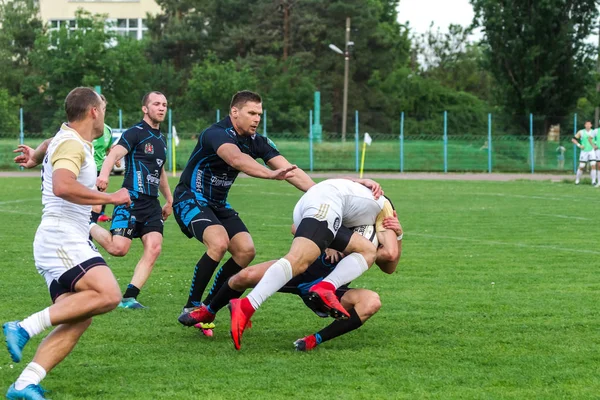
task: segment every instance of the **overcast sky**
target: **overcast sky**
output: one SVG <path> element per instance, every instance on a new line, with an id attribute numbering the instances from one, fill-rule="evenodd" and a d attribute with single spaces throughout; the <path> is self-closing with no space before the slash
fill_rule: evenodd
<path id="1" fill-rule="evenodd" d="M 433 21 L 435 27 L 440 27 L 442 31 L 446 31 L 450 23 L 467 26 L 472 22 L 473 16 L 473 9 L 468 0 L 400 0 L 399 13 L 399 22 L 404 23 L 408 20 L 414 34 L 425 33 L 428 29 L 431 22 Z"/>

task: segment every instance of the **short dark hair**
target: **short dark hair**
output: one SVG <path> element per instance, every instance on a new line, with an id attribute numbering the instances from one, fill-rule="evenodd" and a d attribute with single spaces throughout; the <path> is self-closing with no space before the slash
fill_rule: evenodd
<path id="1" fill-rule="evenodd" d="M 166 97 L 164 94 L 158 91 L 152 91 L 145 94 L 142 99 L 142 106 L 147 106 L 150 95 L 153 94 L 161 95 Z"/>
<path id="2" fill-rule="evenodd" d="M 88 111 L 91 107 L 99 107 L 102 101 L 100 97 L 92 88 L 86 87 L 77 87 L 68 94 L 65 100 L 65 109 L 67 116 L 67 120 L 70 122 L 74 122 L 79 121 L 85 118 Z"/>
<path id="3" fill-rule="evenodd" d="M 105 96 L 101 94 L 100 93 L 100 97 L 105 104 L 107 105 L 108 103 Z"/>
<path id="4" fill-rule="evenodd" d="M 248 102 L 262 103 L 261 96 L 254 92 L 246 90 L 242 90 L 237 92 L 232 98 L 230 108 L 236 107 L 237 108 L 241 108 Z"/>

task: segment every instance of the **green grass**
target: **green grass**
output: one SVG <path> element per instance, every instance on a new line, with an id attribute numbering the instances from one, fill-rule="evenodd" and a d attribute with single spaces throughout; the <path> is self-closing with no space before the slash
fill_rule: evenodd
<path id="1" fill-rule="evenodd" d="M 473 136 L 461 136 L 456 138 L 450 137 L 447 150 L 448 170 L 463 172 L 488 172 L 488 150 L 482 148 L 484 138 Z M 430 138 L 416 136 L 407 138 L 404 142 L 404 171 L 444 171 L 444 150 L 442 137 Z M 530 156 L 529 139 L 510 136 L 500 136 L 493 139 L 492 168 L 494 172 L 531 172 L 529 160 Z M 356 170 L 356 145 L 353 138 L 345 143 L 337 141 L 327 141 L 313 144 L 313 168 L 320 171 L 341 170 Z M 400 171 L 400 140 L 389 140 L 389 136 L 375 136 L 372 146 L 367 147 L 364 167 L 366 171 Z M 564 169 L 558 169 L 556 151 L 557 143 L 536 141 L 534 155 L 536 172 L 570 172 L 573 168 L 573 153 L 571 144 L 566 146 Z M 285 139 L 271 136 L 279 150 L 290 162 L 308 170 L 310 166 L 310 151 L 308 139 Z M 0 139 L 0 169 L 9 170 L 18 168 L 12 161 L 14 156 L 12 152 L 18 143 L 17 139 Z M 177 170 L 182 171 L 197 142 L 191 139 L 182 139 L 177 149 L 176 160 Z M 31 139 L 27 144 L 33 147 L 40 143 L 41 139 Z M 362 151 L 362 142 L 359 148 L 359 158 Z"/>
<path id="2" fill-rule="evenodd" d="M 320 329 L 327 322 L 314 316 L 297 297 L 277 293 L 254 315 L 254 327 L 245 333 L 242 351 L 234 351 L 228 333 L 228 311 L 217 315 L 215 338 L 209 339 L 175 322 L 186 297 L 194 265 L 203 252 L 203 245 L 182 235 L 173 219 L 166 221 L 163 253 L 139 300 L 151 308 L 143 311 L 120 310 L 98 317 L 72 354 L 43 381 L 54 399 L 186 399 L 279 398 L 316 399 L 593 399 L 600 393 L 599 299 L 597 217 L 590 206 L 598 202 L 598 191 L 586 186 L 545 182 L 508 182 L 381 181 L 387 193 L 394 201 L 405 230 L 404 251 L 397 273 L 388 276 L 374 268 L 353 283 L 381 293 L 382 310 L 357 331 L 324 344 L 309 354 L 293 352 L 292 341 Z M 20 319 L 50 304 L 44 281 L 33 266 L 32 242 L 41 213 L 39 180 L 34 178 L 0 179 L 1 244 L 0 321 Z M 252 231 L 257 250 L 256 262 L 281 257 L 289 247 L 291 212 L 300 193 L 285 183 L 240 178 L 232 190 L 230 200 Z M 0 390 L 6 389 L 33 355 L 44 334 L 35 337 L 24 351 L 24 363 L 14 366 L 5 350 L 0 351 Z M 128 256 L 121 258 L 105 257 L 124 288 L 142 251 L 137 241 Z"/>

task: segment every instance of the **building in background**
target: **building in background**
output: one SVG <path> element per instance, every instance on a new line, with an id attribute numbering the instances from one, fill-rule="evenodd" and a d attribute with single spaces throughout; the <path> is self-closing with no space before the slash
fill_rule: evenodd
<path id="1" fill-rule="evenodd" d="M 39 5 L 41 17 L 43 21 L 48 23 L 50 29 L 58 29 L 63 26 L 76 28 L 75 12 L 81 8 L 94 14 L 104 14 L 108 15 L 107 22 L 110 22 L 110 29 L 115 30 L 118 34 L 138 39 L 142 39 L 148 30 L 145 24 L 147 12 L 156 16 L 161 10 L 157 3 L 153 0 L 39 0 Z"/>

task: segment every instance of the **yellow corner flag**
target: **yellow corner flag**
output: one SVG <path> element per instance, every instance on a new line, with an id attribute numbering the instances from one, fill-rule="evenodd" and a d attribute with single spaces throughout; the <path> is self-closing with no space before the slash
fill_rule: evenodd
<path id="1" fill-rule="evenodd" d="M 363 176 L 364 163 L 365 159 L 366 147 L 367 145 L 371 146 L 372 140 L 371 136 L 367 133 L 365 133 L 364 138 L 361 161 L 359 177 L 362 178 Z"/>

